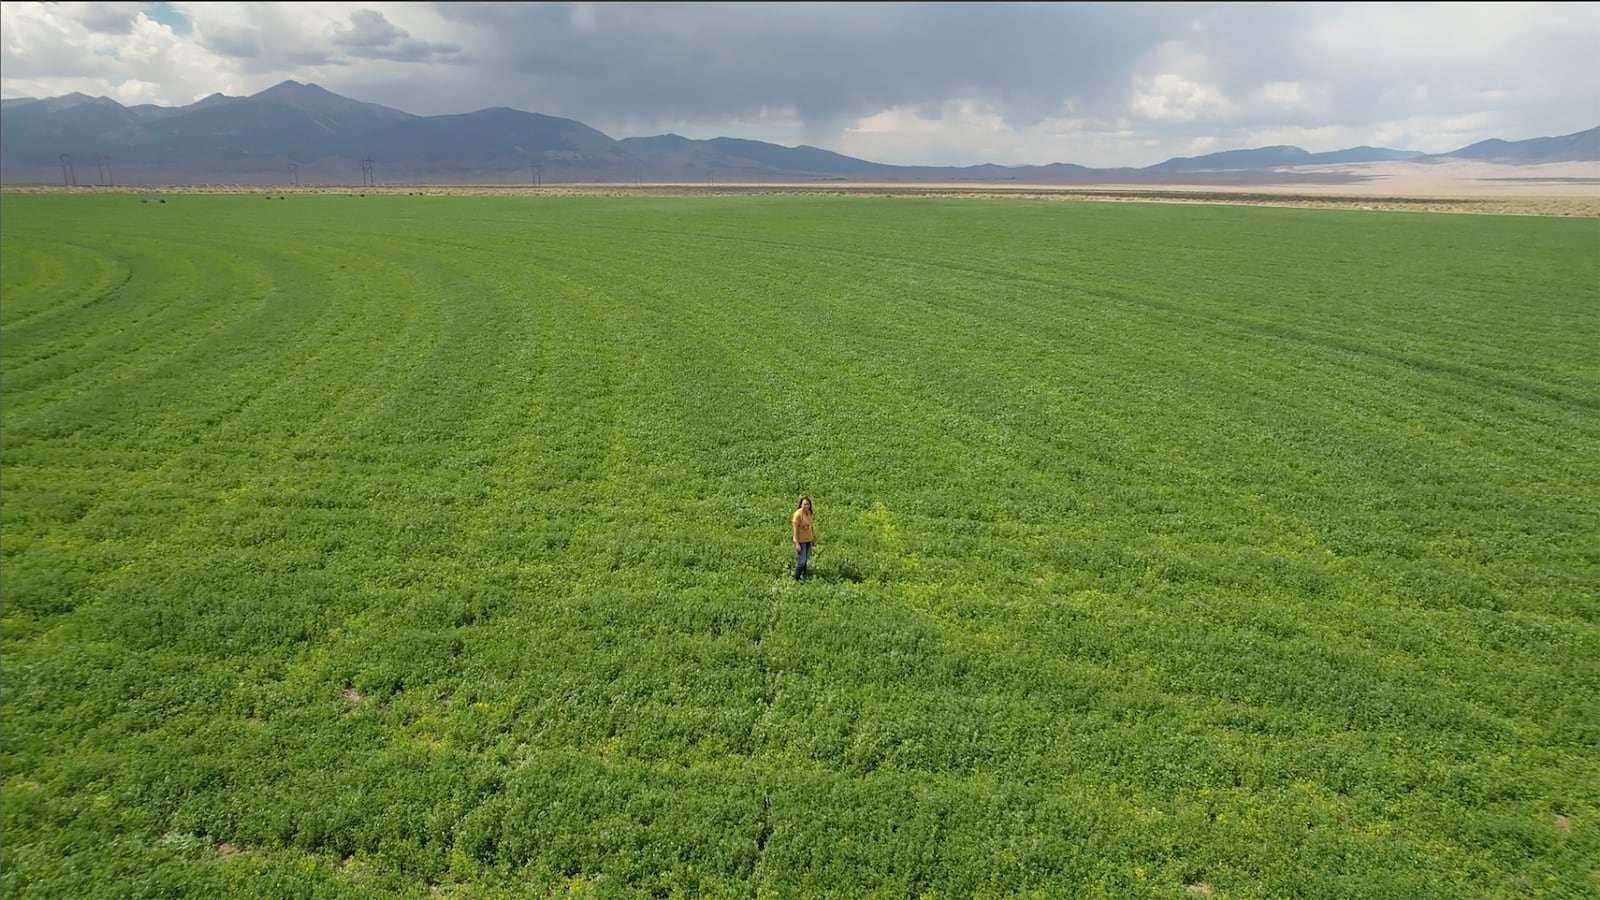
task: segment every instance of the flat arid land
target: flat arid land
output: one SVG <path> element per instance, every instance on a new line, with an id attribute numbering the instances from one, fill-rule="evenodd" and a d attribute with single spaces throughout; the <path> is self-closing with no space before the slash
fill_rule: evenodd
<path id="1" fill-rule="evenodd" d="M 1142 183 L 1086 180 L 1068 184 L 1033 184 L 994 182 L 907 183 L 842 183 L 832 184 L 659 186 L 655 189 L 698 192 L 743 190 L 872 193 L 908 196 L 1022 197 L 1114 201 L 1216 203 L 1518 215 L 1600 217 L 1600 163 L 1585 162 L 1519 166 L 1461 161 L 1433 164 L 1396 162 L 1300 167 L 1269 170 L 1192 173 L 1193 179 Z M 593 186 L 570 186 L 563 189 L 591 193 Z"/>
<path id="2" fill-rule="evenodd" d="M 1600 163 L 1585 162 L 1522 166 L 1461 161 L 1442 163 L 1390 162 L 1289 168 L 1274 172 L 1284 180 L 1270 184 L 1209 184 L 1189 186 L 1109 185 L 1104 187 L 1134 195 L 1145 193 L 1167 195 L 1187 191 L 1228 201 L 1288 205 L 1348 207 L 1533 215 L 1600 216 Z M 1349 181 L 1318 180 L 1328 176 L 1343 176 Z"/>
<path id="3" fill-rule="evenodd" d="M 758 194 L 859 195 L 1204 203 L 1571 217 L 1600 217 L 1600 162 L 1573 162 L 1538 165 L 1510 165 L 1464 161 L 1437 163 L 1391 162 L 1149 175 L 1131 169 L 1128 180 L 1117 180 L 1127 173 L 1105 170 L 1083 173 L 1075 180 L 1045 184 L 1016 181 L 738 181 L 687 183 L 557 183 L 535 186 L 519 183 L 388 183 L 365 187 L 347 184 L 279 185 L 212 183 L 63 188 L 55 185 L 5 186 L 5 192 L 252 193 L 418 193 L 430 195 L 665 196 Z"/>

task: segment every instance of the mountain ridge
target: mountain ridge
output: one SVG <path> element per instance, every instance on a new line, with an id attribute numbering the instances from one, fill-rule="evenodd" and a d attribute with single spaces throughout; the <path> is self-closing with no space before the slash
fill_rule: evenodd
<path id="1" fill-rule="evenodd" d="M 124 106 L 110 98 L 74 93 L 52 98 L 12 98 L 0 105 L 0 183 L 72 182 L 71 159 L 111 159 L 124 183 L 355 183 L 358 171 L 363 183 L 423 183 L 700 182 L 742 180 L 1040 181 L 1046 183 L 1084 183 L 1109 177 L 1154 183 L 1225 178 L 1225 173 L 1252 172 L 1260 179 L 1286 167 L 1390 161 L 1424 162 L 1461 159 L 1529 165 L 1549 162 L 1600 161 L 1600 126 L 1570 135 L 1515 141 L 1490 139 L 1442 155 L 1364 146 L 1317 154 L 1288 145 L 1222 151 L 1194 157 L 1175 157 L 1147 167 L 1093 168 L 1065 162 L 1036 165 L 907 166 L 863 160 L 808 145 L 789 147 L 742 138 L 689 139 L 673 134 L 615 139 L 579 121 L 501 106 L 426 117 L 342 96 L 318 85 L 290 79 L 244 98 L 215 93 L 184 107 Z"/>

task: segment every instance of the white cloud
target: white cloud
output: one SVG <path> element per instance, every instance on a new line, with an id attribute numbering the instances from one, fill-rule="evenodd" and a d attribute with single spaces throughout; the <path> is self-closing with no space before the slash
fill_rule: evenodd
<path id="1" fill-rule="evenodd" d="M 933 108 L 894 107 L 863 118 L 846 128 L 830 149 L 852 156 L 877 160 L 888 159 L 898 163 L 940 165 L 942 156 L 954 150 L 973 160 L 984 160 L 1005 164 L 1015 158 L 1017 144 L 1024 137 L 989 105 L 970 99 L 948 101 Z"/>
<path id="2" fill-rule="evenodd" d="M 4 94 L 8 96 L 53 96 L 78 91 L 92 95 L 106 95 L 126 104 L 146 103 L 187 104 L 204 95 L 199 86 L 221 84 L 224 70 L 211 55 L 174 35 L 171 30 L 134 9 L 125 32 L 106 29 L 106 23 L 91 16 L 59 15 L 51 8 L 37 4 L 0 4 L 0 31 L 5 32 L 0 51 L 5 63 Z"/>
<path id="3" fill-rule="evenodd" d="M 1327 89 L 1313 86 L 1301 81 L 1274 81 L 1262 85 L 1256 93 L 1256 98 L 1262 106 L 1288 113 L 1297 113 L 1316 118 L 1326 117 L 1330 107 Z"/>
<path id="4" fill-rule="evenodd" d="M 1154 121 L 1190 122 L 1203 117 L 1215 116 L 1225 111 L 1228 105 L 1221 93 L 1215 86 L 1202 84 L 1176 74 L 1163 74 L 1139 80 L 1129 109 L 1134 116 Z"/>

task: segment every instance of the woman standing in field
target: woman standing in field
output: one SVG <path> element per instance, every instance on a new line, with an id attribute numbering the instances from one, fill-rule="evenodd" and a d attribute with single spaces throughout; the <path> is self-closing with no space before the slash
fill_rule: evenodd
<path id="1" fill-rule="evenodd" d="M 812 502 L 808 495 L 801 495 L 797 508 L 792 516 L 792 531 L 797 560 L 794 575 L 795 581 L 803 580 L 806 576 L 809 559 L 815 538 Z"/>

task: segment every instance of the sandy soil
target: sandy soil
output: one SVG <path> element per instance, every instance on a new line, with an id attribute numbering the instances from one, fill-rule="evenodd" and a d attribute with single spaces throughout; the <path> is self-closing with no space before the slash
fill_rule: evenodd
<path id="1" fill-rule="evenodd" d="M 792 190 L 889 193 L 893 194 L 1049 198 L 1119 201 L 1212 202 L 1367 209 L 1530 215 L 1600 217 L 1600 163 L 1561 163 L 1526 167 L 1452 160 L 1445 163 L 1394 162 L 1284 168 L 1266 172 L 1210 172 L 1188 184 L 1176 179 L 1166 183 L 1085 182 L 1049 185 L 997 184 L 871 184 L 788 186 Z"/>
<path id="2" fill-rule="evenodd" d="M 1285 182 L 1268 186 L 1233 186 L 1207 185 L 1193 190 L 1227 197 L 1243 193 L 1265 195 L 1255 202 L 1292 202 L 1303 205 L 1351 206 L 1369 208 L 1514 214 L 1600 216 L 1600 162 L 1513 166 L 1461 161 L 1438 163 L 1385 162 L 1334 166 L 1312 166 L 1278 170 L 1286 177 L 1338 175 L 1353 179 L 1345 182 Z"/>
<path id="3" fill-rule="evenodd" d="M 1524 215 L 1600 217 L 1600 162 L 1515 166 L 1462 161 L 1438 163 L 1391 162 L 1175 175 L 1165 182 L 1144 174 L 1140 183 L 1121 183 L 1089 174 L 1072 183 L 1026 184 L 1011 182 L 824 182 L 681 184 L 568 184 L 544 186 L 461 185 L 309 186 L 283 188 L 248 185 L 184 185 L 126 188 L 5 187 L 6 192 L 36 192 L 217 193 L 292 194 L 296 193 L 563 196 L 784 194 L 1047 199 L 1123 202 L 1228 203 L 1358 209 Z"/>
<path id="4" fill-rule="evenodd" d="M 1459 161 L 1431 164 L 1398 162 L 1298 167 L 1274 170 L 1195 173 L 1190 182 L 1142 183 L 1085 180 L 1070 184 L 837 182 L 688 185 L 564 185 L 539 188 L 492 187 L 426 187 L 414 189 L 429 193 L 538 193 L 572 195 L 652 194 L 683 195 L 758 193 L 780 193 L 934 197 L 1012 198 L 1141 202 L 1235 203 L 1285 206 L 1520 215 L 1600 217 L 1600 163 L 1566 163 L 1537 166 L 1514 166 Z"/>
<path id="5" fill-rule="evenodd" d="M 1285 171 L 1310 173 L 1323 172 L 1351 175 L 1365 180 L 1356 185 L 1329 186 L 1329 190 L 1369 190 L 1376 186 L 1387 192 L 1415 195 L 1464 195 L 1478 197 L 1558 197 L 1600 199 L 1600 162 L 1561 163 L 1527 166 L 1514 166 L 1458 160 L 1438 163 L 1387 162 L 1334 166 L 1296 167 Z"/>

